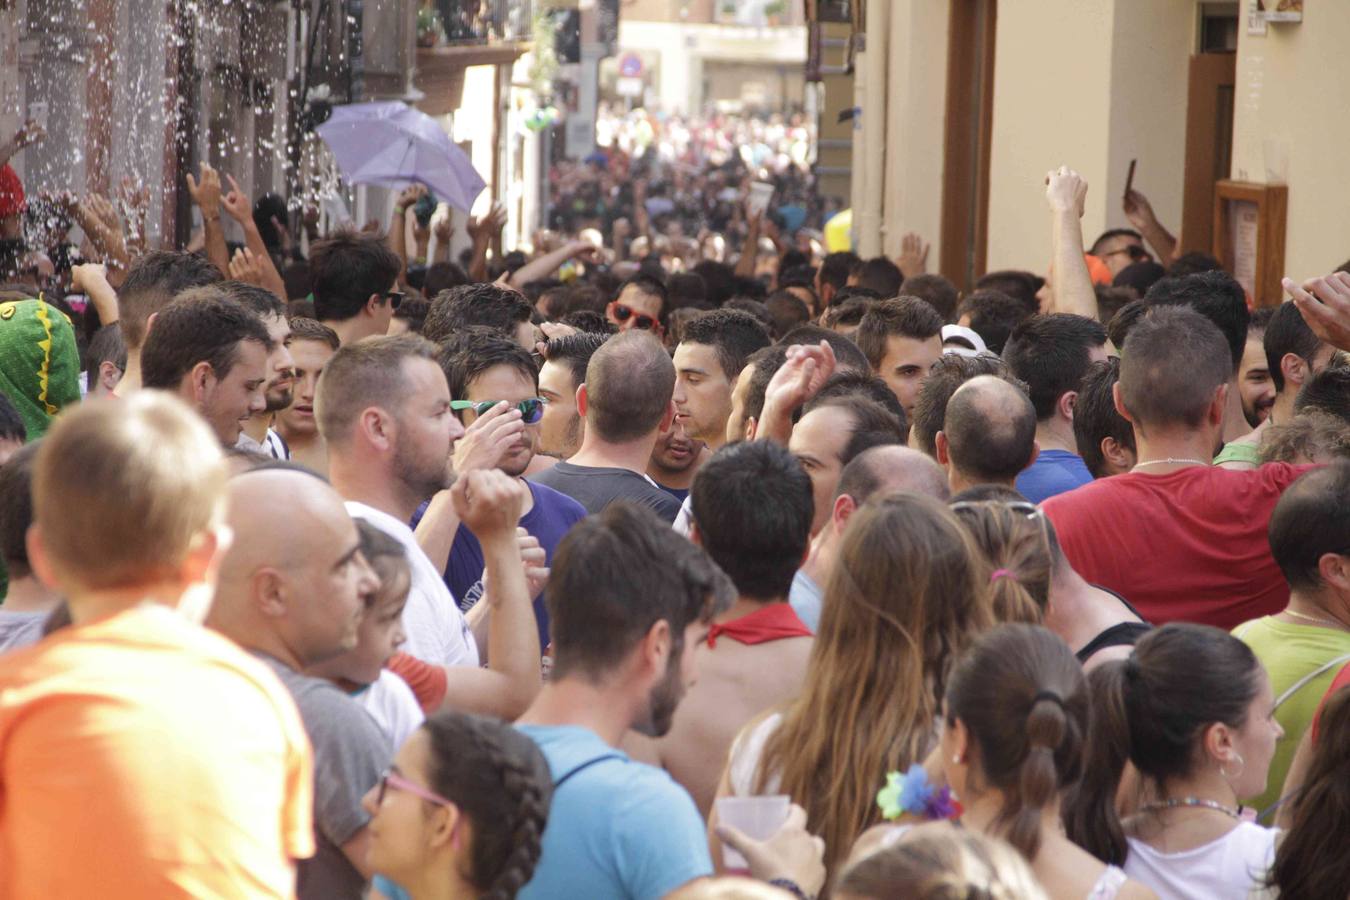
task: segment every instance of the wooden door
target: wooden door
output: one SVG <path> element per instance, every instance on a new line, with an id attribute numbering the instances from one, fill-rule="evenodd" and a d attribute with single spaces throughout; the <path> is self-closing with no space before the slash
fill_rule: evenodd
<path id="1" fill-rule="evenodd" d="M 949 39 L 941 230 L 940 271 L 964 292 L 984 273 L 986 264 L 995 38 L 998 0 L 952 0 Z"/>
<path id="2" fill-rule="evenodd" d="M 1197 54 L 1191 57 L 1189 69 L 1182 231 L 1179 240 L 1182 252 L 1210 252 L 1213 240 L 1214 183 L 1230 177 L 1236 54 L 1231 52 Z"/>

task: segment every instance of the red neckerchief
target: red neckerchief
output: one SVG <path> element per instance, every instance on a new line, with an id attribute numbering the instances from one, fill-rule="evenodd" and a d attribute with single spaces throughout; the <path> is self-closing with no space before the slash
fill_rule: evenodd
<path id="1" fill-rule="evenodd" d="M 758 610 L 728 622 L 713 624 L 710 628 L 707 640 L 710 648 L 715 647 L 716 637 L 724 635 L 743 644 L 752 645 L 793 637 L 813 637 L 812 633 L 787 602 L 774 602 L 766 605 Z"/>

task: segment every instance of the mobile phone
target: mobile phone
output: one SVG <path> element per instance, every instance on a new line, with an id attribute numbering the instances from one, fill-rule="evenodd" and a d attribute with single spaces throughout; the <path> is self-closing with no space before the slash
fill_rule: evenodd
<path id="1" fill-rule="evenodd" d="M 49 106 L 47 102 L 43 101 L 30 103 L 28 107 L 28 119 L 37 123 L 37 125 L 45 130 L 48 124 L 48 118 Z"/>
<path id="2" fill-rule="evenodd" d="M 429 192 L 418 199 L 413 208 L 420 228 L 427 228 L 437 208 L 438 203 L 434 195 Z"/>
<path id="3" fill-rule="evenodd" d="M 1128 196 L 1132 189 L 1132 185 L 1136 169 L 1137 159 L 1132 159 L 1129 164 L 1126 183 L 1124 192 L 1125 196 Z"/>

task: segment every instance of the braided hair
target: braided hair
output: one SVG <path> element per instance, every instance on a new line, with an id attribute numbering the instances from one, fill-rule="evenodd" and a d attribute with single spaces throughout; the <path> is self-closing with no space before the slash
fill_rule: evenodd
<path id="1" fill-rule="evenodd" d="M 429 780 L 433 790 L 457 804 L 473 826 L 467 878 L 486 900 L 511 900 L 530 879 L 541 852 L 541 843 L 552 792 L 552 780 L 546 761 L 533 741 L 506 723 L 490 718 L 458 712 L 443 712 L 428 718 L 422 727 L 430 740 L 432 760 Z"/>

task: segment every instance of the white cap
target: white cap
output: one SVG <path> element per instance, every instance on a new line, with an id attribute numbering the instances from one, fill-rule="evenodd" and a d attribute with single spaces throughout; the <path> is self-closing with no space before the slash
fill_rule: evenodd
<path id="1" fill-rule="evenodd" d="M 972 357 L 987 351 L 987 346 L 979 334 L 970 328 L 958 325 L 949 324 L 942 327 L 941 334 L 945 353 L 950 353 L 958 355 Z"/>

